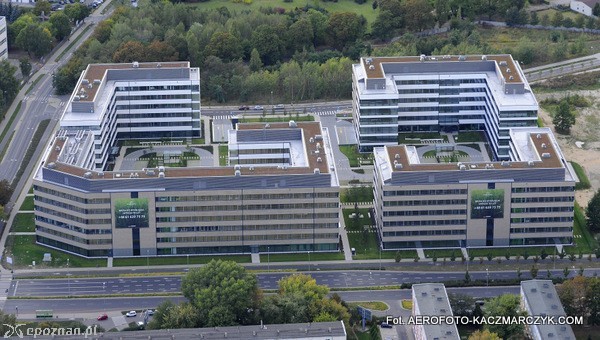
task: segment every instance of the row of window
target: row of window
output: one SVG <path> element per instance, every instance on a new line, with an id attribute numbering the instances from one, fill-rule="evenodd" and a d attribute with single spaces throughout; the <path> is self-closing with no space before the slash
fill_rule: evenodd
<path id="1" fill-rule="evenodd" d="M 118 91 L 155 91 L 176 90 L 190 90 L 197 92 L 199 91 L 199 85 L 153 85 L 151 86 L 117 86 L 115 90 Z"/>
<path id="2" fill-rule="evenodd" d="M 532 193 L 553 192 L 573 192 L 575 187 L 571 186 L 556 186 L 554 187 L 523 187 L 525 188 L 517 187 L 513 187 L 512 189 L 512 193 Z"/>
<path id="3" fill-rule="evenodd" d="M 423 236 L 456 235 L 466 235 L 466 230 L 462 229 L 460 230 L 428 230 L 406 231 L 402 231 L 384 232 L 382 237 L 389 237 L 410 236 Z"/>
<path id="4" fill-rule="evenodd" d="M 191 99 L 191 94 L 156 94 L 152 95 L 130 95 L 116 96 L 116 100 L 119 101 L 144 100 L 144 101 L 151 100 L 158 100 L 181 99 Z"/>
<path id="5" fill-rule="evenodd" d="M 36 210 L 37 211 L 72 221 L 83 224 L 90 225 L 110 225 L 113 221 L 110 219 L 86 219 L 78 217 L 68 214 L 41 207 L 37 207 Z"/>
<path id="6" fill-rule="evenodd" d="M 274 204 L 260 204 L 238 205 L 228 205 L 206 206 L 177 206 L 157 207 L 155 211 L 159 212 L 199 212 L 222 211 L 238 211 L 240 212 L 252 210 L 281 210 L 304 209 L 338 208 L 339 204 L 337 202 L 323 203 L 320 202 L 319 204 L 309 203 Z"/>
<path id="7" fill-rule="evenodd" d="M 61 201 L 58 201 L 39 196 L 36 196 L 36 202 L 40 202 L 48 204 L 65 209 L 73 211 L 78 213 L 91 215 L 94 214 L 110 214 L 112 210 L 108 209 L 86 209 L 67 204 Z M 36 211 L 38 207 L 36 204 Z"/>
<path id="8" fill-rule="evenodd" d="M 511 200 L 512 203 L 539 203 L 560 202 L 573 202 L 575 197 L 571 196 L 564 196 L 562 197 L 513 197 Z"/>
<path id="9" fill-rule="evenodd" d="M 281 224 L 267 225 L 263 224 L 257 225 L 245 225 L 209 226 L 176 227 L 161 227 L 157 228 L 157 233 L 196 232 L 227 232 L 244 230 L 245 231 L 258 231 L 281 230 L 319 229 L 336 229 L 339 227 L 338 223 L 309 223 L 305 224 L 299 223 L 297 224 Z"/>
<path id="10" fill-rule="evenodd" d="M 433 195 L 467 195 L 467 189 L 433 189 L 431 190 L 396 190 L 398 191 L 391 190 L 387 190 L 383 192 L 383 196 L 410 196 Z"/>
<path id="11" fill-rule="evenodd" d="M 454 219 L 456 220 L 449 219 L 446 220 L 431 220 L 409 221 L 384 221 L 383 224 L 384 227 L 407 226 L 430 226 L 451 225 L 466 225 L 466 219 Z"/>
<path id="12" fill-rule="evenodd" d="M 156 197 L 156 202 L 182 202 L 205 201 L 229 201 L 250 200 L 264 200 L 268 201 L 277 200 L 308 199 L 313 199 L 313 195 L 317 198 L 337 198 L 340 194 L 337 192 L 304 192 L 300 193 L 294 193 L 248 194 L 240 195 L 242 194 L 221 195 L 191 196 L 170 196 Z"/>
<path id="13" fill-rule="evenodd" d="M 185 121 L 166 122 L 162 121 L 145 122 L 129 123 L 119 123 L 117 124 L 117 128 L 124 128 L 147 127 L 179 127 L 177 126 L 189 127 L 191 124 L 191 122 L 187 120 Z"/>
<path id="14" fill-rule="evenodd" d="M 275 214 L 253 215 L 244 215 L 244 221 L 249 220 L 272 220 L 317 219 L 334 219 L 338 218 L 338 212 L 334 213 L 318 213 L 314 214 L 310 213 L 290 214 Z M 237 215 L 232 216 L 196 216 L 160 217 L 156 218 L 157 222 L 165 223 L 172 222 L 170 223 L 185 222 L 204 222 L 227 221 L 239 221 L 240 217 Z"/>
<path id="15" fill-rule="evenodd" d="M 569 217 L 539 217 L 517 218 L 511 218 L 511 223 L 542 223 L 563 222 L 573 222 L 573 217 L 571 216 L 567 216 Z"/>
<path id="16" fill-rule="evenodd" d="M 447 210 L 428 210 L 406 211 L 384 211 L 382 216 L 428 216 L 451 215 L 466 215 L 466 209 L 449 209 Z"/>
<path id="17" fill-rule="evenodd" d="M 59 237 L 63 239 L 67 239 L 78 243 L 90 245 L 108 244 L 112 244 L 112 239 L 91 239 L 83 238 L 72 235 L 55 230 L 39 226 L 36 226 L 36 230 L 42 232 Z"/>
<path id="18" fill-rule="evenodd" d="M 88 199 L 73 195 L 68 194 L 63 192 L 39 186 L 34 186 L 34 190 L 39 192 L 48 194 L 57 197 L 67 200 L 81 203 L 90 204 L 110 204 L 110 198 L 94 198 Z M 36 195 L 35 198 L 37 201 L 40 197 Z"/>
<path id="19" fill-rule="evenodd" d="M 128 119 L 140 119 L 145 118 L 143 119 L 154 118 L 190 118 L 192 114 L 191 112 L 156 112 L 152 113 L 132 114 L 126 113 L 122 113 L 117 115 L 119 120 Z"/>
<path id="20" fill-rule="evenodd" d="M 191 103 L 150 103 L 149 104 L 145 104 L 123 105 L 116 105 L 116 110 L 126 110 L 147 109 L 156 109 L 179 108 L 192 108 Z"/>
<path id="21" fill-rule="evenodd" d="M 448 199 L 444 200 L 420 200 L 398 201 L 384 201 L 383 206 L 423 206 L 446 205 L 466 205 L 467 201 L 466 199 Z"/>
<path id="22" fill-rule="evenodd" d="M 570 212 L 574 211 L 573 206 L 568 206 L 566 207 L 539 207 L 517 208 L 512 208 L 511 211 L 513 213 L 540 213 L 561 212 Z"/>
<path id="23" fill-rule="evenodd" d="M 249 235 L 211 236 L 200 236 L 178 237 L 161 237 L 156 239 L 158 243 L 186 243 L 209 242 L 225 242 L 258 241 L 281 240 L 291 240 L 314 239 L 338 239 L 339 235 L 336 233 L 312 233 L 308 234 L 281 234 L 259 235 Z"/>
<path id="24" fill-rule="evenodd" d="M 113 230 L 109 229 L 88 229 L 66 223 L 52 219 L 40 216 L 36 216 L 36 221 L 41 222 L 72 231 L 88 235 L 94 235 L 111 234 Z"/>
<path id="25" fill-rule="evenodd" d="M 462 84 L 485 83 L 485 79 L 481 78 L 476 79 L 472 78 L 467 79 L 427 79 L 405 80 L 396 80 L 396 85 L 417 85 L 438 84 L 441 86 L 458 86 Z"/>
<path id="26" fill-rule="evenodd" d="M 568 232 L 572 232 L 574 228 L 570 227 L 558 227 L 554 228 L 550 227 L 538 227 L 536 228 L 511 228 L 511 233 L 549 233 Z"/>
<path id="27" fill-rule="evenodd" d="M 288 145 L 288 147 L 276 148 L 251 149 L 241 149 L 243 150 L 235 149 L 230 149 L 229 151 L 230 157 L 234 157 L 239 155 L 260 154 L 289 154 L 290 150 L 289 143 L 281 143 Z"/>

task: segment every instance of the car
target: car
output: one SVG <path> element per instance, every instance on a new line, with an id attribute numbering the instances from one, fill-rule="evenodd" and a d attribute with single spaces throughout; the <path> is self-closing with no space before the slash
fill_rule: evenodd
<path id="1" fill-rule="evenodd" d="M 135 317 L 137 316 L 137 312 L 135 311 L 130 311 L 125 314 L 127 318 L 128 317 Z"/>
<path id="2" fill-rule="evenodd" d="M 249 106 L 243 105 L 239 107 L 239 110 L 248 110 L 250 109 Z"/>
<path id="3" fill-rule="evenodd" d="M 143 330 L 145 327 L 145 323 L 143 321 L 139 321 L 136 323 L 138 327 L 138 329 Z"/>
<path id="4" fill-rule="evenodd" d="M 393 328 L 393 326 L 385 322 L 383 322 L 380 324 L 381 328 Z"/>
<path id="5" fill-rule="evenodd" d="M 149 310 L 146 310 L 147 315 L 151 315 L 150 316 L 154 314 L 155 311 L 151 309 L 147 309 Z"/>
<path id="6" fill-rule="evenodd" d="M 283 109 L 285 108 L 284 104 L 278 104 L 273 108 L 278 109 Z"/>
<path id="7" fill-rule="evenodd" d="M 254 110 L 263 110 L 264 109 L 263 106 L 257 105 L 255 107 L 254 105 Z"/>
<path id="8" fill-rule="evenodd" d="M 103 314 L 102 314 L 99 316 L 97 318 L 98 321 L 106 320 L 108 319 L 108 315 L 105 313 Z"/>

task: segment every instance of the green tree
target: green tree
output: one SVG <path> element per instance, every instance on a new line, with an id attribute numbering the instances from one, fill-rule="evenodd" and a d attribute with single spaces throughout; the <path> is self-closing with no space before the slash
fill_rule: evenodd
<path id="1" fill-rule="evenodd" d="M 600 278 L 595 277 L 587 279 L 588 283 L 586 286 L 587 287 L 586 298 L 588 304 L 589 312 L 588 324 L 596 325 L 600 325 Z"/>
<path id="2" fill-rule="evenodd" d="M 375 20 L 372 24 L 371 27 L 373 37 L 378 38 L 382 40 L 386 40 L 390 39 L 393 35 L 396 28 L 398 28 L 398 24 L 396 18 L 392 12 L 388 10 L 380 10 L 380 11 Z"/>
<path id="3" fill-rule="evenodd" d="M 540 25 L 544 26 L 548 26 L 550 22 L 550 20 L 548 14 L 543 14 L 541 18 L 540 19 Z"/>
<path id="4" fill-rule="evenodd" d="M 28 77 L 31 71 L 32 67 L 32 66 L 28 58 L 24 57 L 23 57 L 19 59 L 20 64 L 19 64 L 22 76 L 24 78 Z"/>
<path id="5" fill-rule="evenodd" d="M 540 20 L 536 11 L 532 11 L 530 15 L 529 22 L 532 25 L 538 25 L 540 22 Z"/>
<path id="6" fill-rule="evenodd" d="M 153 57 L 151 61 L 163 62 L 170 61 L 175 61 L 179 60 L 178 53 L 173 46 L 164 41 L 154 40 L 145 48 L 147 54 Z"/>
<path id="7" fill-rule="evenodd" d="M 153 329 L 165 329 L 188 328 L 195 328 L 202 324 L 199 318 L 198 310 L 192 305 L 189 303 L 184 303 L 177 305 L 174 304 L 168 300 L 159 305 L 152 319 L 148 325 L 148 328 Z"/>
<path id="8" fill-rule="evenodd" d="M 596 3 L 593 8 L 592 10 L 592 14 L 595 16 L 600 16 L 600 3 Z"/>
<path id="9" fill-rule="evenodd" d="M 453 315 L 458 316 L 471 316 L 473 312 L 473 309 L 475 305 L 475 299 L 469 295 L 458 293 L 448 293 L 448 298 L 452 309 Z"/>
<path id="10" fill-rule="evenodd" d="M 539 270 L 535 265 L 533 265 L 530 270 L 531 277 L 534 279 L 537 278 L 537 277 Z"/>
<path id="11" fill-rule="evenodd" d="M 551 22 L 552 26 L 558 27 L 563 26 L 564 20 L 564 16 L 561 11 L 556 11 L 556 12 L 553 17 Z"/>
<path id="12" fill-rule="evenodd" d="M 409 31 L 421 31 L 433 27 L 435 23 L 435 18 L 432 13 L 433 8 L 428 0 L 404 0 L 401 9 L 404 14 L 405 26 Z"/>
<path id="13" fill-rule="evenodd" d="M 255 48 L 253 48 L 250 55 L 249 67 L 251 71 L 255 72 L 260 70 L 261 69 L 263 65 L 258 50 Z"/>
<path id="14" fill-rule="evenodd" d="M 283 41 L 275 28 L 269 25 L 265 24 L 258 26 L 252 34 L 251 41 L 252 46 L 257 49 L 263 62 L 267 65 L 275 64 L 282 57 L 283 51 Z"/>
<path id="15" fill-rule="evenodd" d="M 300 51 L 305 48 L 313 48 L 314 36 L 312 24 L 309 18 L 303 15 L 302 17 L 288 27 L 287 35 L 288 45 L 292 51 Z"/>
<path id="16" fill-rule="evenodd" d="M 567 100 L 563 99 L 560 102 L 554 114 L 553 121 L 554 126 L 555 124 L 555 130 L 560 133 L 565 134 L 569 134 L 571 126 L 575 123 L 576 119 L 574 114 L 571 110 L 570 106 Z"/>
<path id="17" fill-rule="evenodd" d="M 28 13 L 22 15 L 16 19 L 13 23 L 9 25 L 8 30 L 8 42 L 9 46 L 15 45 L 16 38 L 21 31 L 23 29 L 29 24 L 33 24 L 37 22 L 37 20 L 32 13 Z"/>
<path id="18" fill-rule="evenodd" d="M 109 19 L 99 22 L 96 27 L 92 36 L 97 39 L 100 43 L 104 43 L 109 40 L 111 32 L 111 30 L 114 24 L 113 20 L 109 18 Z"/>
<path id="19" fill-rule="evenodd" d="M 589 284 L 588 279 L 582 276 L 576 276 L 570 280 L 567 280 L 557 287 L 557 292 L 567 315 L 576 316 L 584 316 L 589 315 L 590 311 L 586 297 L 588 296 L 588 288 Z"/>
<path id="20" fill-rule="evenodd" d="M 9 202 L 13 192 L 13 189 L 8 180 L 5 179 L 0 181 L 0 205 L 4 206 L 5 205 Z"/>
<path id="21" fill-rule="evenodd" d="M 0 64 L 0 110 L 4 110 L 9 107 L 19 90 L 19 83 L 15 76 L 16 68 L 7 61 L 2 61 Z M 10 187 L 10 183 L 6 180 L 0 181 L 0 205 L 5 205 L 8 200 L 5 203 L 3 200 Z M 12 189 L 10 189 L 10 193 L 8 196 L 12 195 Z"/>
<path id="22" fill-rule="evenodd" d="M 201 325 L 209 327 L 251 323 L 254 319 L 253 311 L 257 309 L 261 297 L 261 293 L 257 285 L 256 275 L 246 272 L 245 268 L 232 261 L 213 260 L 204 266 L 190 270 L 182 279 L 182 290 L 183 294 L 197 310 Z"/>
<path id="23" fill-rule="evenodd" d="M 498 334 L 490 332 L 487 328 L 483 330 L 478 330 L 473 333 L 469 336 L 468 340 L 502 340 L 502 339 Z"/>
<path id="24" fill-rule="evenodd" d="M 381 336 L 379 326 L 378 328 L 377 324 L 372 324 L 370 328 L 369 329 L 369 334 L 372 340 L 373 339 L 381 339 Z"/>
<path id="25" fill-rule="evenodd" d="M 50 15 L 51 11 L 51 5 L 48 1 L 44 0 L 40 0 L 42 1 L 36 1 L 34 7 L 33 12 L 36 16 L 40 16 L 43 12 L 45 16 L 46 16 Z"/>
<path id="26" fill-rule="evenodd" d="M 50 32 L 38 24 L 34 23 L 26 26 L 21 30 L 16 39 L 16 43 L 19 47 L 27 52 L 30 57 L 32 53 L 37 57 L 41 57 L 46 54 L 51 50 L 52 42 L 52 36 Z"/>
<path id="27" fill-rule="evenodd" d="M 228 61 L 240 59 L 243 53 L 240 42 L 237 36 L 228 32 L 215 32 L 212 36 L 209 43 L 206 47 L 206 53 L 212 55 L 216 56 L 224 61 Z"/>
<path id="28" fill-rule="evenodd" d="M 329 17 L 327 29 L 329 40 L 331 45 L 340 50 L 354 42 L 358 39 L 362 37 L 366 29 L 366 21 L 364 17 L 350 12 L 336 12 Z"/>
<path id="29" fill-rule="evenodd" d="M 112 58 L 114 63 L 130 63 L 136 61 L 140 62 L 145 61 L 148 56 L 146 50 L 144 46 L 141 42 L 137 41 L 127 41 L 120 46 L 114 53 Z"/>
<path id="30" fill-rule="evenodd" d="M 586 223 L 589 230 L 595 233 L 600 232 L 600 190 L 598 190 L 593 196 L 589 202 L 586 208 Z"/>
<path id="31" fill-rule="evenodd" d="M 50 17 L 49 21 L 51 25 L 53 35 L 58 41 L 62 41 L 64 38 L 68 37 L 71 32 L 71 25 L 69 19 L 65 13 L 58 11 L 60 12 L 54 12 Z"/>
<path id="32" fill-rule="evenodd" d="M 504 316 L 515 317 L 524 315 L 524 312 L 520 311 L 520 300 L 517 295 L 509 294 L 505 294 L 492 299 L 486 303 L 485 314 L 487 316 Z M 515 323 L 516 324 L 507 324 L 489 325 L 485 328 L 491 332 L 496 333 L 503 339 L 508 339 L 514 336 L 520 335 L 524 333 L 524 325 Z"/>
<path id="33" fill-rule="evenodd" d="M 85 5 L 81 3 L 77 3 L 73 4 L 69 4 L 65 5 L 64 12 L 73 22 L 76 22 L 81 21 L 88 17 L 90 13 L 90 9 Z M 99 24 L 97 27 L 101 26 Z"/>

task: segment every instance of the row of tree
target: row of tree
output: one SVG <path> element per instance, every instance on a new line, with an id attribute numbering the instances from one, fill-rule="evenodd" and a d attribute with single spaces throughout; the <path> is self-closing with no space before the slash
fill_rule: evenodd
<path id="1" fill-rule="evenodd" d="M 158 308 L 148 328 L 157 329 L 210 327 L 257 324 L 261 321 L 267 324 L 282 323 L 296 323 L 343 320 L 349 322 L 350 316 L 347 306 L 339 297 L 328 298 L 329 289 L 325 286 L 317 285 L 315 280 L 307 275 L 299 274 L 286 277 L 280 280 L 277 294 L 265 297 L 258 287 L 256 275 L 248 272 L 241 266 L 231 261 L 212 261 L 204 267 L 190 270 L 182 279 L 182 291 L 188 302 L 176 305 L 169 301 L 164 302 Z"/>

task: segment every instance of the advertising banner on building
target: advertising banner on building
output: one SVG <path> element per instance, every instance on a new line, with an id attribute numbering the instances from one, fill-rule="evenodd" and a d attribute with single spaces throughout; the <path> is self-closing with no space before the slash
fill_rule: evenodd
<path id="1" fill-rule="evenodd" d="M 148 198 L 118 198 L 114 200 L 115 209 L 114 207 L 115 217 L 115 224 L 116 228 L 149 228 L 149 219 Z"/>
<path id="2" fill-rule="evenodd" d="M 471 219 L 498 218 L 503 218 L 504 206 L 504 189 L 479 189 L 471 191 Z"/>

